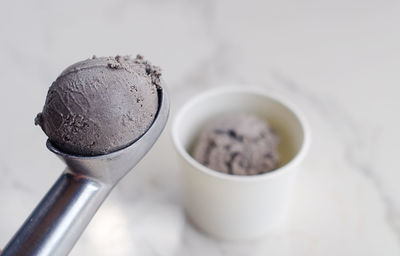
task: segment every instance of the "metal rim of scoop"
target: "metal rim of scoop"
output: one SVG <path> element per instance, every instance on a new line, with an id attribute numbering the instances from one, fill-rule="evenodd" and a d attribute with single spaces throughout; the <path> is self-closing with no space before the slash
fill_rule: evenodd
<path id="1" fill-rule="evenodd" d="M 115 156 L 122 154 L 126 151 L 134 144 L 139 141 L 152 129 L 156 126 L 160 124 L 165 124 L 168 118 L 170 105 L 169 99 L 164 86 L 161 88 L 157 89 L 158 99 L 158 108 L 153 121 L 147 130 L 141 135 L 136 139 L 124 147 L 115 151 L 105 154 L 89 156 L 69 154 L 64 152 L 53 145 L 49 139 L 46 141 L 46 145 L 49 150 L 57 155 L 61 157 L 75 158 L 84 159 L 94 159 L 107 157 L 107 158 Z"/>
<path id="2" fill-rule="evenodd" d="M 167 93 L 164 87 L 158 90 L 159 106 L 154 119 L 148 130 L 137 139 L 125 147 L 116 151 L 102 155 L 90 156 L 72 155 L 61 151 L 52 145 L 49 139 L 46 144 L 49 150 L 56 154 L 69 168 L 74 173 L 84 175 L 98 180 L 104 183 L 115 184 L 139 162 L 144 155 L 148 152 L 163 130 L 166 124 L 169 114 L 169 109 L 170 105 Z"/>

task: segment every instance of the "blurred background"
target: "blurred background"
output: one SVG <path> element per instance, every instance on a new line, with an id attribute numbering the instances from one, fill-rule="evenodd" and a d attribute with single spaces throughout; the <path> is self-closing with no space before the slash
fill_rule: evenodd
<path id="1" fill-rule="evenodd" d="M 139 53 L 161 67 L 173 102 L 171 118 L 185 101 L 200 92 L 222 85 L 257 86 L 284 94 L 303 110 L 311 125 L 313 140 L 311 149 L 296 183 L 294 199 L 287 229 L 256 240 L 234 243 L 217 241 L 200 233 L 186 221 L 181 204 L 178 168 L 169 134 L 169 127 L 146 158 L 122 181 L 99 211 L 70 255 L 207 255 L 211 256 L 240 255 L 400 255 L 400 171 L 397 163 L 400 143 L 399 131 L 400 89 L 400 2 L 395 0 L 337 1 L 294 0 L 272 1 L 183 0 L 115 1 L 1 1 L 0 6 L 0 144 L 0 248 L 4 246 L 60 174 L 64 166 L 45 146 L 46 137 L 39 127 L 34 126 L 34 117 L 42 109 L 48 88 L 65 67 L 88 57 Z"/>

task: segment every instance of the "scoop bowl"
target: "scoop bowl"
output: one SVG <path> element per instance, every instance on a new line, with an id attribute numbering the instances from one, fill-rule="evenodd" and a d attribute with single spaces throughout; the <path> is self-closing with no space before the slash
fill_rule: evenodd
<path id="1" fill-rule="evenodd" d="M 113 188 L 143 157 L 150 149 L 159 137 L 167 122 L 169 113 L 169 99 L 165 88 L 158 90 L 159 106 L 155 119 L 149 129 L 140 137 L 127 147 L 108 154 L 96 156 L 83 156 L 67 154 L 54 147 L 49 140 L 46 144 L 48 148 L 66 163 L 67 167 L 49 191 L 3 250 L 1 256 L 15 256 L 38 255 L 42 256 L 53 255 L 66 256 L 73 247 L 96 212 Z"/>

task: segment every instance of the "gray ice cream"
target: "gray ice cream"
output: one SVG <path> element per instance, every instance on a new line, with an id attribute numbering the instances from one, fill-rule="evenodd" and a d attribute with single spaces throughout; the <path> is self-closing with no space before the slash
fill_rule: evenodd
<path id="1" fill-rule="evenodd" d="M 259 174 L 271 171 L 275 169 L 279 166 L 279 157 L 277 150 L 279 139 L 275 132 L 270 128 L 267 122 L 254 115 L 242 113 L 240 114 L 230 114 L 221 116 L 209 123 L 207 127 L 201 133 L 196 144 L 194 145 L 193 156 L 198 162 L 210 168 L 223 173 L 239 175 L 252 175 Z"/>
<path id="2" fill-rule="evenodd" d="M 114 57 L 105 57 L 88 59 L 72 65 L 62 72 L 49 89 L 43 111 L 36 116 L 35 123 L 41 126 L 43 130 L 48 136 L 51 143 L 65 153 L 77 155 L 99 155 L 109 153 L 125 147 L 133 142 L 143 134 L 152 124 L 158 109 L 158 95 L 157 90 L 161 90 L 160 83 L 161 72 L 159 68 L 152 65 L 139 56 L 133 59 L 127 56 L 118 56 Z"/>

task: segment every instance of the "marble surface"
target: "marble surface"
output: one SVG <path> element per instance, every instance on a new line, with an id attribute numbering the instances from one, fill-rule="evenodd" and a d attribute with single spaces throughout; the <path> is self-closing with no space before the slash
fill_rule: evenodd
<path id="1" fill-rule="evenodd" d="M 258 86 L 284 94 L 301 108 L 310 122 L 313 138 L 311 149 L 296 182 L 293 205 L 286 229 L 252 241 L 234 242 L 217 241 L 200 233 L 185 219 L 180 197 L 179 172 L 169 135 L 169 127 L 148 155 L 117 187 L 99 211 L 70 255 L 147 255 L 151 256 L 190 255 L 226 256 L 255 255 L 400 255 L 400 170 L 396 162 L 399 154 L 400 64 L 400 1 L 361 1 L 292 1 L 165 0 L 137 1 L 17 1 L 0 1 L 0 87 L 1 144 L 0 153 L 0 247 L 4 246 L 61 172 L 65 166 L 45 148 L 45 135 L 32 123 L 36 113 L 41 110 L 48 87 L 66 65 L 93 55 L 112 55 L 120 53 L 141 53 L 163 68 L 173 102 L 171 117 L 188 98 L 202 91 L 221 85 Z"/>

